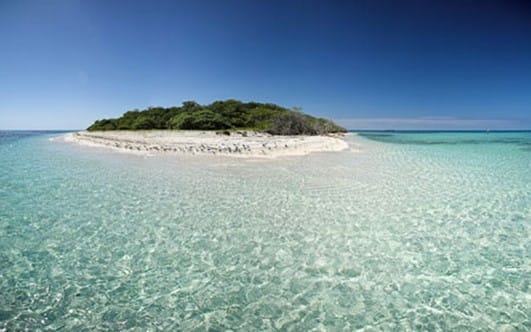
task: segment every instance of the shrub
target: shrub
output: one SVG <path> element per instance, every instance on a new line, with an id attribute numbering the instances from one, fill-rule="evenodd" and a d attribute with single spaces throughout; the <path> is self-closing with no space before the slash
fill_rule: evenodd
<path id="1" fill-rule="evenodd" d="M 212 130 L 227 129 L 232 128 L 230 124 L 224 117 L 209 110 L 208 109 L 198 110 L 198 111 L 182 113 L 177 115 L 170 120 L 170 129 L 181 129 L 204 130 Z"/>
<path id="2" fill-rule="evenodd" d="M 112 119 L 102 119 L 104 120 L 99 120 L 94 123 L 93 125 L 86 129 L 89 131 L 95 131 L 100 130 L 105 131 L 110 130 L 114 130 L 118 129 L 117 122 L 116 120 Z"/>
<path id="3" fill-rule="evenodd" d="M 154 129 L 156 128 L 154 120 L 146 116 L 139 116 L 134 122 L 132 126 L 133 129 L 139 130 L 143 130 Z"/>
<path id="4" fill-rule="evenodd" d="M 274 119 L 272 123 L 267 132 L 273 135 L 316 135 L 317 131 L 313 125 L 310 118 L 303 114 L 298 112 L 290 111 L 289 112 L 276 117 Z"/>
<path id="5" fill-rule="evenodd" d="M 225 101 L 217 101 L 205 106 L 199 104 L 193 101 L 185 101 L 181 107 L 151 107 L 143 111 L 135 110 L 126 112 L 123 116 L 117 119 L 105 119 L 96 121 L 87 130 L 119 130 L 174 129 L 217 130 L 235 129 L 264 131 L 276 135 L 314 135 L 346 131 L 329 120 L 315 118 L 300 112 L 300 108 L 288 109 L 271 103 L 243 102 L 236 100 L 230 99 Z"/>

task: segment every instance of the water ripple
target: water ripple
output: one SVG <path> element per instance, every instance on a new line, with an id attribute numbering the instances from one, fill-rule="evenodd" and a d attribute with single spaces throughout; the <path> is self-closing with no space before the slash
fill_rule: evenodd
<path id="1" fill-rule="evenodd" d="M 11 145 L 1 145 L 0 202 L 0 329 L 13 330 L 352 330 L 531 330 L 530 267 L 531 190 L 529 154 L 497 144 L 445 145 L 387 144 L 353 136 L 352 141 L 362 143 L 362 152 L 314 155 L 272 162 L 254 162 L 208 159 L 145 158 L 91 150 L 53 142 L 38 136 L 18 140 Z"/>

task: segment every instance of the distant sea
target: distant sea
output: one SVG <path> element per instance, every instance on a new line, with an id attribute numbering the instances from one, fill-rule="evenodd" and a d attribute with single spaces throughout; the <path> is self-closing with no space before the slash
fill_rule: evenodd
<path id="1" fill-rule="evenodd" d="M 251 161 L 202 157 L 150 157 L 131 155 L 50 140 L 61 132 L 0 132 L 0 331 L 39 330 L 137 330 L 141 331 L 212 330 L 318 330 L 531 331 L 531 132 L 361 132 L 348 134 L 352 150 L 267 161 Z"/>

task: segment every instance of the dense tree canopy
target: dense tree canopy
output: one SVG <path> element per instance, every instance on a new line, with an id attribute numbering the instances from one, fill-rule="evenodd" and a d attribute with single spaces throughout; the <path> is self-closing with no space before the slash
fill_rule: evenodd
<path id="1" fill-rule="evenodd" d="M 163 129 L 198 130 L 253 130 L 267 132 L 274 135 L 314 135 L 341 132 L 346 130 L 329 120 L 314 117 L 304 114 L 298 109 L 291 110 L 271 103 L 243 102 L 235 100 L 227 100 L 225 101 L 216 101 L 208 105 L 201 105 L 193 101 L 185 101 L 181 107 L 151 107 L 142 111 L 135 110 L 124 113 L 122 117 L 115 119 L 107 119 L 99 120 L 89 127 L 88 131 L 107 130 L 140 130 Z"/>

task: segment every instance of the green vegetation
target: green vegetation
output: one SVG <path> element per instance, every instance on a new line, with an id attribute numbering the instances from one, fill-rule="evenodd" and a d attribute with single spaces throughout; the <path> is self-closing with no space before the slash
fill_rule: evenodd
<path id="1" fill-rule="evenodd" d="M 288 109 L 271 103 L 243 102 L 235 100 L 215 101 L 208 105 L 201 105 L 192 101 L 184 102 L 181 107 L 151 107 L 142 111 L 135 110 L 124 113 L 122 117 L 115 119 L 105 119 L 97 121 L 86 130 L 93 131 L 104 130 L 140 130 L 163 129 L 198 130 L 252 130 L 266 132 L 275 135 L 315 135 L 347 131 L 329 120 L 314 117 L 304 114 L 298 109 Z"/>

